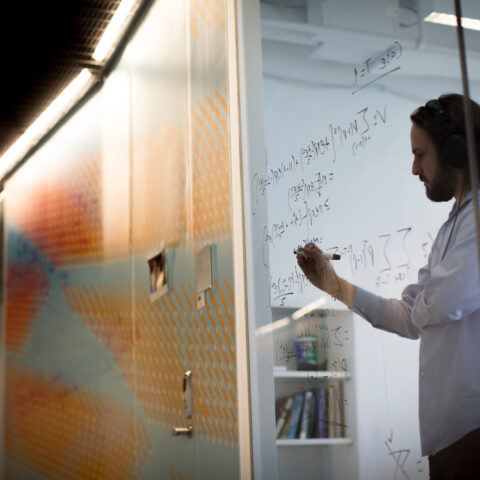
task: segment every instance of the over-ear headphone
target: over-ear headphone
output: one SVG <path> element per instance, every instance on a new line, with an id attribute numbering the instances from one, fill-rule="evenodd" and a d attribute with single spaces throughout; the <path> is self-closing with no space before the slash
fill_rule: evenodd
<path id="1" fill-rule="evenodd" d="M 444 128 L 445 132 L 440 134 L 437 139 L 437 145 L 441 161 L 454 168 L 467 168 L 468 154 L 465 132 L 454 128 L 453 123 L 448 113 L 442 105 L 439 100 L 430 100 L 424 105 L 431 114 L 436 124 Z"/>

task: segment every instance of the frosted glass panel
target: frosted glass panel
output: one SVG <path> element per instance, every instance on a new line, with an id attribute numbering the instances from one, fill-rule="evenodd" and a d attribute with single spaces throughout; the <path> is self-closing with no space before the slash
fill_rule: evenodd
<path id="1" fill-rule="evenodd" d="M 234 479 L 239 477 L 237 384 L 230 167 L 229 87 L 227 67 L 226 4 L 221 0 L 205 7 L 202 2 L 150 2 L 126 47 L 96 93 L 83 102 L 7 182 L 5 208 L 5 348 L 5 462 L 0 465 L 0 478 L 31 479 Z M 197 292 L 198 252 L 204 248 L 210 252 L 209 281 Z"/>

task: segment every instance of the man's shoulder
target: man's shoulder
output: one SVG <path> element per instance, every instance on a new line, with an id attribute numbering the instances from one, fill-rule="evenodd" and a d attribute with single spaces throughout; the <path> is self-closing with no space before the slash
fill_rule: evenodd
<path id="1" fill-rule="evenodd" d="M 458 233 L 463 238 L 473 237 L 476 236 L 475 215 L 473 206 L 473 202 L 470 201 L 459 213 L 457 221 L 457 225 Z"/>

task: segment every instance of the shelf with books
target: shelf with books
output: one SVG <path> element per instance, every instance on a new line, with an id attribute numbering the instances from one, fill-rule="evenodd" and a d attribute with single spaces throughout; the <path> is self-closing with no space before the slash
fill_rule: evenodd
<path id="1" fill-rule="evenodd" d="M 346 445 L 353 445 L 353 440 L 349 438 L 309 438 L 307 439 L 277 439 L 275 444 L 279 447 L 300 446 L 315 446 Z"/>
<path id="2" fill-rule="evenodd" d="M 350 448 L 354 444 L 355 432 L 352 428 L 353 416 L 355 374 L 352 370 L 353 364 L 352 323 L 351 312 L 313 311 L 301 318 L 297 318 L 286 327 L 275 331 L 274 341 L 275 351 L 273 374 L 275 393 L 275 409 L 276 445 L 279 463 L 284 471 L 291 462 L 296 462 L 297 455 L 315 462 L 319 459 L 331 461 L 344 454 L 343 449 Z M 285 310 L 277 313 L 279 318 L 292 313 Z M 298 447 L 306 449 L 299 454 Z"/>
<path id="3" fill-rule="evenodd" d="M 277 397 L 275 406 L 276 418 L 276 429 L 277 445 L 285 445 L 291 442 L 295 445 L 303 445 L 303 441 L 308 442 L 304 445 L 324 445 L 347 444 L 352 441 L 346 438 L 345 411 L 345 401 L 343 391 L 343 380 L 333 381 L 329 379 L 327 384 L 320 383 L 316 386 L 311 385 L 308 389 L 302 388 L 298 391 L 298 386 L 288 394 Z"/>

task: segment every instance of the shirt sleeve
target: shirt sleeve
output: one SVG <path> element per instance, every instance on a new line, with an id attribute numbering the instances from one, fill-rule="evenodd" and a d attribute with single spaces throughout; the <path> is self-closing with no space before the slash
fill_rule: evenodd
<path id="1" fill-rule="evenodd" d="M 456 237 L 449 247 L 443 260 L 431 262 L 431 257 L 427 266 L 420 269 L 418 275 L 418 282 L 407 286 L 402 293 L 401 299 L 387 299 L 358 287 L 353 301 L 352 310 L 370 322 L 374 327 L 409 338 L 414 339 L 421 337 L 422 329 L 432 325 L 457 321 L 468 316 L 480 308 L 480 288 L 479 267 L 477 259 L 476 232 L 470 216 L 466 216 L 459 223 Z"/>
<path id="2" fill-rule="evenodd" d="M 477 259 L 476 231 L 471 216 L 463 218 L 458 230 L 455 240 L 448 249 L 443 260 L 432 266 L 430 278 L 425 284 L 425 288 L 417 295 L 412 313 L 412 321 L 420 328 L 432 325 L 457 321 L 468 316 L 480 307 L 480 294 L 479 267 Z"/>
<path id="3" fill-rule="evenodd" d="M 429 266 L 431 259 L 431 255 L 428 260 L 428 264 L 419 270 L 417 283 L 408 285 L 403 291 L 401 295 L 401 300 L 397 299 L 387 299 L 359 287 L 357 288 L 352 307 L 352 311 L 360 315 L 375 327 L 411 339 L 418 339 L 421 335 L 421 328 L 412 320 L 412 311 L 415 306 L 416 300 L 419 295 L 424 289 L 431 277 Z"/>
<path id="4" fill-rule="evenodd" d="M 419 286 L 417 285 L 411 285 L 404 290 L 404 294 L 408 290 L 405 296 L 402 293 L 402 300 L 394 299 L 387 299 L 358 287 L 357 288 L 352 307 L 352 311 L 360 315 L 375 327 L 411 339 L 418 339 L 421 334 L 421 330 L 412 322 L 411 315 L 415 292 Z"/>

